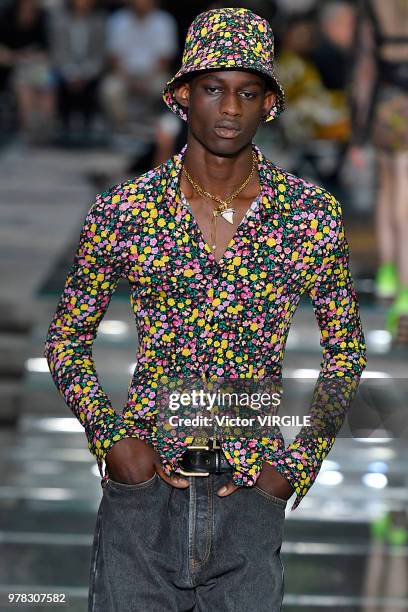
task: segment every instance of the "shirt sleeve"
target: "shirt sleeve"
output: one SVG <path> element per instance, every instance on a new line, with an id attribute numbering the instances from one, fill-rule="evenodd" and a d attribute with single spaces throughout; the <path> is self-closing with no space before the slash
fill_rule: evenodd
<path id="1" fill-rule="evenodd" d="M 330 227 L 336 220 L 331 250 L 324 254 L 318 273 L 309 289 L 309 294 L 313 305 L 314 313 L 320 329 L 320 344 L 323 350 L 321 368 L 315 388 L 309 413 L 310 425 L 303 427 L 291 445 L 275 454 L 274 458 L 264 459 L 277 469 L 292 485 L 296 493 L 296 498 L 290 510 L 295 510 L 314 482 L 324 459 L 333 445 L 337 434 L 343 423 L 349 406 L 355 395 L 362 372 L 366 366 L 366 346 L 360 318 L 356 293 L 349 266 L 349 248 L 345 235 L 340 204 L 331 194 L 332 216 L 326 227 Z"/>
<path id="2" fill-rule="evenodd" d="M 84 428 L 87 437 L 89 449 L 96 459 L 101 476 L 105 476 L 103 467 L 106 454 L 117 441 L 128 436 L 138 437 L 136 429 L 128 430 L 125 419 L 114 410 L 99 381 L 92 354 L 92 349 L 99 325 L 105 314 L 121 276 L 126 274 L 125 250 L 122 246 L 121 229 L 124 225 L 119 209 L 120 196 L 107 192 L 97 195 L 95 202 L 87 213 L 71 268 L 66 278 L 65 284 L 47 333 L 44 351 L 53 381 L 68 406 Z"/>

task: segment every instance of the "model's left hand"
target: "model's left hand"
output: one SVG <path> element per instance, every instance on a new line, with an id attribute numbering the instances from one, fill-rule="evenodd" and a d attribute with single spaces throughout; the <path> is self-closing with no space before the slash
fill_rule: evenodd
<path id="1" fill-rule="evenodd" d="M 287 501 L 292 495 L 294 493 L 294 489 L 287 479 L 282 476 L 273 466 L 263 461 L 262 469 L 256 483 L 263 490 L 270 494 Z M 232 480 L 229 480 L 226 484 L 217 491 L 217 494 L 221 496 L 226 496 L 236 491 L 240 487 L 234 484 Z"/>

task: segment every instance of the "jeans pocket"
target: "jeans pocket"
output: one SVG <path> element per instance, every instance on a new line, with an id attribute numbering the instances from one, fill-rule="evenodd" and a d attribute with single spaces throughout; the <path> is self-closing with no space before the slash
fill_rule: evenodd
<path id="1" fill-rule="evenodd" d="M 287 500 L 278 497 L 271 494 L 263 489 L 258 485 L 254 485 L 254 490 L 259 494 L 269 501 L 275 504 L 283 509 L 285 509 L 287 505 Z"/>
<path id="2" fill-rule="evenodd" d="M 148 480 L 137 483 L 131 484 L 124 483 L 116 481 L 109 477 L 106 482 L 107 486 L 122 490 L 127 491 L 137 490 L 146 488 L 152 485 L 156 480 L 159 477 L 157 471 Z"/>

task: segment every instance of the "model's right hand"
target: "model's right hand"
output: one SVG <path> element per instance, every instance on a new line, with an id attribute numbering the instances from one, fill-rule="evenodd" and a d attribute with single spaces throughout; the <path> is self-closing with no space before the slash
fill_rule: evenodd
<path id="1" fill-rule="evenodd" d="M 157 472 L 161 478 L 173 486 L 180 488 L 186 488 L 189 484 L 188 480 L 175 474 L 170 477 L 164 472 L 161 462 L 159 453 L 152 447 L 143 440 L 138 438 L 128 437 L 120 440 L 113 445 L 106 455 L 105 460 L 109 476 L 115 481 L 127 484 L 138 484 L 148 480 Z"/>

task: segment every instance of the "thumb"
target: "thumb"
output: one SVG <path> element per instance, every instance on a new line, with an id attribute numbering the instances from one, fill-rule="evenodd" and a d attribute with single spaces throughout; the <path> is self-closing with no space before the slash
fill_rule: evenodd
<path id="1" fill-rule="evenodd" d="M 232 480 L 228 480 L 217 492 L 218 495 L 223 497 L 227 496 L 236 491 L 236 490 L 241 487 L 239 485 L 235 485 Z"/>
<path id="2" fill-rule="evenodd" d="M 179 488 L 187 488 L 189 485 L 189 481 L 185 478 L 181 477 L 179 474 L 172 472 L 169 477 L 161 466 L 157 464 L 156 470 L 160 477 L 172 486 Z"/>

